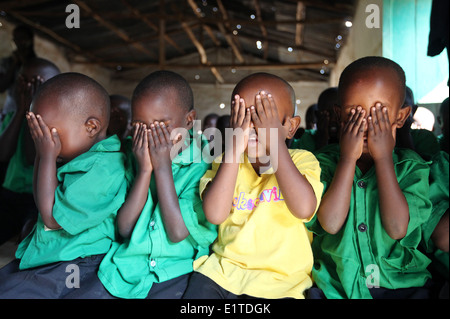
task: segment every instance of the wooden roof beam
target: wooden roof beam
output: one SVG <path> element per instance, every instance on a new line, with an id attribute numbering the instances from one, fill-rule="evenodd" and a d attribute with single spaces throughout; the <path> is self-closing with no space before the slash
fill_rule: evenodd
<path id="1" fill-rule="evenodd" d="M 20 15 L 13 11 L 8 11 L 7 14 L 11 16 L 25 24 L 30 26 L 46 35 L 55 41 L 67 47 L 78 54 L 86 57 L 94 62 L 101 62 L 102 60 L 96 56 L 91 53 L 84 50 L 82 48 L 59 35 L 50 29 L 46 27 L 36 23 L 31 20 Z"/>
<path id="2" fill-rule="evenodd" d="M 159 32 L 158 26 L 157 26 L 149 20 L 150 19 L 139 12 L 139 11 L 129 4 L 127 0 L 121 0 L 121 1 L 133 15 L 134 16 L 143 22 L 152 29 Z M 164 39 L 177 50 L 180 54 L 185 54 L 185 52 L 169 35 L 165 34 L 164 35 Z"/>
<path id="3" fill-rule="evenodd" d="M 265 25 L 262 24 L 262 19 L 261 8 L 259 2 L 259 0 L 253 0 L 253 3 L 255 7 L 256 14 L 256 18 L 259 24 L 263 38 L 263 58 L 266 59 L 268 58 L 268 53 L 269 49 L 268 46 L 269 46 L 267 29 L 266 29 Z"/>
<path id="4" fill-rule="evenodd" d="M 211 28 L 207 25 L 203 25 L 204 30 L 206 31 L 209 36 L 216 46 L 220 46 L 220 42 L 214 34 Z M 201 19 L 202 18 L 201 14 L 198 9 L 200 9 L 199 8 L 195 2 L 194 0 L 188 0 L 188 3 L 191 7 L 194 13 L 197 17 Z"/>
<path id="5" fill-rule="evenodd" d="M 234 41 L 234 39 L 226 29 L 225 27 L 227 24 L 229 28 L 229 22 L 228 15 L 224 6 L 221 0 L 217 0 L 217 2 L 219 9 L 222 14 L 224 23 L 218 21 L 217 25 L 219 29 L 232 49 L 233 53 L 240 63 L 244 63 L 245 62 L 243 57 L 239 49 Z"/>
<path id="6" fill-rule="evenodd" d="M 93 10 L 85 3 L 81 0 L 74 0 L 74 3 L 80 7 L 100 24 L 110 30 L 120 38 L 128 44 L 129 44 L 139 51 L 144 53 L 148 55 L 153 58 L 156 58 L 153 52 L 152 52 L 147 49 L 140 43 L 133 42 L 131 38 L 122 30 L 103 18 Z"/>
<path id="7" fill-rule="evenodd" d="M 197 49 L 198 52 L 200 56 L 201 65 L 206 66 L 210 69 L 212 73 L 216 78 L 219 83 L 224 83 L 224 80 L 218 70 L 209 63 L 207 58 L 206 51 L 202 44 L 198 41 L 193 32 L 187 23 L 183 21 L 180 21 L 181 25 L 184 30 L 190 39 Z"/>

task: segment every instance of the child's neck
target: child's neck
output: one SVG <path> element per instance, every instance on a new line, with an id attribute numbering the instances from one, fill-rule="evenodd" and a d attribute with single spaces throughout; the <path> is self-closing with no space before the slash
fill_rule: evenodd
<path id="1" fill-rule="evenodd" d="M 255 158 L 251 159 L 248 159 L 252 166 L 255 173 L 259 176 L 268 170 L 272 167 L 272 165 L 270 161 L 270 158 L 266 160 L 267 159 L 262 160 L 258 158 L 254 159 Z"/>
<path id="2" fill-rule="evenodd" d="M 374 162 L 370 154 L 365 154 L 363 153 L 356 163 L 357 166 L 361 171 L 364 174 L 373 166 Z"/>

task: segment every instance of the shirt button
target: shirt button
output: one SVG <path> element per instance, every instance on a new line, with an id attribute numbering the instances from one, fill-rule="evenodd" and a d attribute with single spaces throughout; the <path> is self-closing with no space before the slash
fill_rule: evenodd
<path id="1" fill-rule="evenodd" d="M 150 267 L 155 267 L 156 265 L 156 261 L 154 260 L 152 260 L 150 264 L 152 266 Z"/>
<path id="2" fill-rule="evenodd" d="M 367 187 L 367 183 L 365 181 L 361 180 L 357 182 L 358 187 L 364 189 Z"/>
<path id="3" fill-rule="evenodd" d="M 151 221 L 150 223 L 150 227 L 153 227 L 155 225 L 155 221 Z"/>
<path id="4" fill-rule="evenodd" d="M 367 225 L 363 223 L 362 223 L 358 225 L 358 230 L 361 232 L 365 232 L 367 229 Z"/>

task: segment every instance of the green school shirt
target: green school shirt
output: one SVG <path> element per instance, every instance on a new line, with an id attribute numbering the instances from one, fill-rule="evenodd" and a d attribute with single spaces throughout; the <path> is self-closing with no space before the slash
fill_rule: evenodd
<path id="1" fill-rule="evenodd" d="M 430 175 L 429 179 L 430 183 L 430 188 L 429 197 L 433 205 L 431 217 L 422 225 L 423 239 L 422 244 L 426 252 L 430 254 L 434 268 L 438 270 L 443 275 L 448 279 L 449 277 L 449 253 L 437 249 L 431 239 L 431 235 L 444 214 L 449 208 L 449 154 L 443 151 L 440 151 L 431 158 L 432 163 L 430 167 Z"/>
<path id="2" fill-rule="evenodd" d="M 57 169 L 57 176 L 59 184 L 55 192 L 55 203 L 53 207 L 53 216 L 62 229 L 50 230 L 46 229 L 40 216 L 33 230 L 20 244 L 15 256 L 20 259 L 20 270 L 43 265 L 59 261 L 67 261 L 82 257 L 106 253 L 109 249 L 116 236 L 115 225 L 115 219 L 117 211 L 125 200 L 127 185 L 125 177 L 124 154 L 120 152 L 120 141 L 116 135 L 97 143 L 88 151 Z"/>
<path id="3" fill-rule="evenodd" d="M 337 234 L 333 235 L 326 233 L 320 226 L 317 217 L 307 225 L 317 235 L 314 239 L 312 245 L 315 261 L 312 273 L 315 281 L 325 294 L 327 298 L 371 298 L 368 286 L 376 286 L 392 289 L 423 286 L 430 276 L 426 268 L 431 261 L 417 249 L 422 237 L 421 225 L 428 220 L 431 213 L 431 203 L 429 199 L 429 164 L 413 151 L 405 149 L 394 149 L 393 158 L 397 180 L 409 206 L 410 218 L 406 236 L 400 240 L 395 240 L 389 237 L 382 225 L 375 169 L 374 165 L 364 176 L 357 166 L 355 173 L 348 216 L 345 223 Z M 320 163 L 322 171 L 321 180 L 324 184 L 324 193 L 328 189 L 333 177 L 339 158 L 340 151 L 338 144 L 330 144 L 315 155 Z"/>
<path id="4" fill-rule="evenodd" d="M 426 160 L 430 160 L 435 154 L 439 153 L 440 149 L 440 145 L 438 140 L 434 133 L 428 130 L 424 129 L 411 129 L 410 132 L 416 152 L 420 155 Z"/>
<path id="5" fill-rule="evenodd" d="M 303 149 L 312 152 L 316 151 L 316 146 L 317 130 L 313 129 L 309 129 L 311 130 L 305 130 L 305 131 L 302 136 L 298 139 L 294 139 L 289 148 L 292 149 Z"/>
<path id="6" fill-rule="evenodd" d="M 101 263 L 98 275 L 104 286 L 112 295 L 123 298 L 146 298 L 153 284 L 163 282 L 175 278 L 193 271 L 193 261 L 199 257 L 209 253 L 209 246 L 217 237 L 217 227 L 207 222 L 202 207 L 202 202 L 199 196 L 199 183 L 201 178 L 211 166 L 201 160 L 201 151 L 194 140 L 188 137 L 189 147 L 172 160 L 172 170 L 175 187 L 183 220 L 190 234 L 185 240 L 173 244 L 169 239 L 162 220 L 154 176 L 152 175 L 147 201 L 141 213 L 130 238 L 120 242 L 114 242 L 112 247 Z M 136 173 L 134 160 L 128 171 L 131 181 Z M 134 157 L 131 151 L 131 143 L 127 143 L 127 153 L 129 159 Z M 204 146 L 208 147 L 203 140 L 202 151 Z"/>
<path id="7" fill-rule="evenodd" d="M 21 126 L 18 138 L 16 150 L 9 162 L 3 185 L 3 187 L 11 191 L 18 193 L 33 193 L 33 173 L 34 165 L 27 164 L 26 158 L 24 152 L 24 143 L 25 127 L 27 124 L 25 119 Z"/>

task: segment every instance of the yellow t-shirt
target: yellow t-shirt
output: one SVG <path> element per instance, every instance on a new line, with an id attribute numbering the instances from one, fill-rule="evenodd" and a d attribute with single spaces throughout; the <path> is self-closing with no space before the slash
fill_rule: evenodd
<path id="1" fill-rule="evenodd" d="M 218 237 L 213 246 L 213 253 L 209 256 L 203 256 L 194 262 L 194 270 L 199 272 L 210 278 L 225 289 L 237 295 L 245 294 L 256 297 L 265 298 L 283 298 L 287 297 L 304 298 L 303 292 L 312 286 L 311 272 L 313 264 L 313 256 L 311 248 L 312 235 L 306 228 L 304 224 L 307 220 L 302 220 L 293 216 L 285 203 L 274 173 L 269 171 L 259 176 L 247 160 L 240 164 L 231 213 L 228 217 L 219 227 Z M 323 186 L 320 180 L 320 166 L 313 154 L 306 150 L 288 150 L 295 165 L 313 187 L 317 200 L 317 208 L 320 202 Z M 200 183 L 200 194 L 204 191 L 208 182 L 212 180 L 216 173 L 221 161 L 220 157 L 213 162 L 212 169 L 205 174 Z"/>

